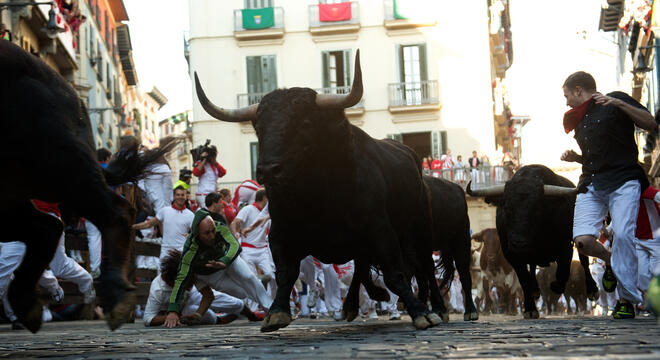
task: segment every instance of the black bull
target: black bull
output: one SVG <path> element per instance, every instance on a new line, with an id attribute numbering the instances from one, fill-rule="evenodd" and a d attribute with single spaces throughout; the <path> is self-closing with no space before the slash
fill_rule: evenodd
<path id="1" fill-rule="evenodd" d="M 429 204 L 416 155 L 410 148 L 396 142 L 375 140 L 347 121 L 343 109 L 357 103 L 363 93 L 358 51 L 356 56 L 354 84 L 350 94 L 344 95 L 321 95 L 308 88 L 279 89 L 267 94 L 258 105 L 236 110 L 224 110 L 212 104 L 205 95 L 195 73 L 197 95 L 204 109 L 215 118 L 230 122 L 251 121 L 259 140 L 258 181 L 266 186 L 272 223 L 269 235 L 270 247 L 276 267 L 277 295 L 261 327 L 261 331 L 274 331 L 291 323 L 289 298 L 292 287 L 298 277 L 300 260 L 311 254 L 326 263 L 344 263 L 354 258 L 357 276 L 370 266 L 381 268 L 386 285 L 403 300 L 416 327 L 425 329 L 442 321 L 412 294 L 405 269 L 405 263 L 416 263 L 417 268 L 432 274 L 433 262 L 431 258 Z M 358 307 L 357 295 L 346 299 L 343 307 L 352 311 Z"/>
<path id="2" fill-rule="evenodd" d="M 104 239 L 99 293 L 110 327 L 114 329 L 127 319 L 135 304 L 134 286 L 126 280 L 130 227 L 134 212 L 129 203 L 110 189 L 106 180 L 114 184 L 134 179 L 150 163 L 163 155 L 160 151 L 150 152 L 148 156 L 137 156 L 137 142 L 132 148 L 120 150 L 117 159 L 111 163 L 105 171 L 97 164 L 92 137 L 91 126 L 86 109 L 74 90 L 66 81 L 40 59 L 8 41 L 0 41 L 0 118 L 4 129 L 3 140 L 0 144 L 0 161 L 4 168 L 0 183 L 5 192 L 5 204 L 0 211 L 3 234 L 1 241 L 22 241 L 27 245 L 23 263 L 17 269 L 8 294 L 9 301 L 20 322 L 34 333 L 40 328 L 42 310 L 36 294 L 37 281 L 52 258 L 64 226 L 59 219 L 35 209 L 29 199 L 60 203 L 70 211 L 91 221 L 98 227 Z"/>
<path id="3" fill-rule="evenodd" d="M 543 165 L 529 165 L 521 168 L 505 185 L 473 190 L 469 184 L 467 191 L 471 196 L 485 196 L 486 202 L 495 204 L 497 208 L 496 223 L 502 249 L 505 257 L 515 270 L 524 292 L 524 318 L 538 318 L 539 314 L 534 301 L 541 295 L 535 274 L 536 266 L 547 267 L 552 260 L 557 262 L 556 280 L 549 285 L 556 294 L 564 293 L 569 277 L 573 251 L 572 231 L 576 189 L 570 181 L 556 174 Z M 588 257 L 580 254 L 580 261 L 585 272 L 587 293 L 591 299 L 595 299 L 599 293 L 588 267 Z"/>

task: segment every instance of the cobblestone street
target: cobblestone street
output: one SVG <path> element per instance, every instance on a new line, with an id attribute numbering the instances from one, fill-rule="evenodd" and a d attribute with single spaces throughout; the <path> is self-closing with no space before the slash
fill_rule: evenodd
<path id="1" fill-rule="evenodd" d="M 23 331 L 10 331 L 5 324 L 0 331 L 0 358 L 25 358 L 48 357 L 73 358 L 223 358 L 239 359 L 346 358 L 449 358 L 454 359 L 532 357 L 555 358 L 603 358 L 660 359 L 660 328 L 654 318 L 640 318 L 629 321 L 614 321 L 609 318 L 589 317 L 549 318 L 531 321 L 507 316 L 484 316 L 477 322 L 462 322 L 462 316 L 452 316 L 450 323 L 424 331 L 415 331 L 406 316 L 400 321 L 374 320 L 349 323 L 326 320 L 297 320 L 288 327 L 274 333 L 260 334 L 258 324 L 240 320 L 224 326 L 184 327 L 172 330 L 161 328 L 145 328 L 141 323 L 129 324 L 112 333 L 101 321 L 87 322 L 47 323 L 37 335 Z"/>

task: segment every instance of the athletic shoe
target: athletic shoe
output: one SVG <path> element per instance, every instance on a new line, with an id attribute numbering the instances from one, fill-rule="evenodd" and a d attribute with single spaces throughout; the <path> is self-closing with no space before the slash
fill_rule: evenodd
<path id="1" fill-rule="evenodd" d="M 63 301 L 64 297 L 64 293 L 62 288 L 58 285 L 57 289 L 55 294 L 51 294 L 50 297 L 51 303 L 56 304 L 61 304 Z"/>
<path id="2" fill-rule="evenodd" d="M 311 309 L 315 307 L 317 302 L 318 296 L 318 291 L 314 290 L 311 290 L 309 293 L 307 307 Z"/>
<path id="3" fill-rule="evenodd" d="M 617 280 L 615 275 L 610 265 L 606 265 L 606 268 L 604 273 L 602 277 L 602 281 L 603 287 L 605 291 L 610 293 L 615 291 L 617 286 Z"/>
<path id="4" fill-rule="evenodd" d="M 238 318 L 238 316 L 234 314 L 226 314 L 222 316 L 218 316 L 216 319 L 216 324 L 228 324 L 232 322 Z"/>
<path id="5" fill-rule="evenodd" d="M 390 313 L 389 320 L 401 320 L 401 315 L 398 310 L 395 310 Z"/>
<path id="6" fill-rule="evenodd" d="M 367 316 L 368 319 L 374 320 L 379 319 L 379 318 L 375 310 L 371 310 Z"/>
<path id="7" fill-rule="evenodd" d="M 95 280 L 99 278 L 101 274 L 100 269 L 96 269 L 96 270 L 90 272 L 90 274 L 94 280 Z"/>
<path id="8" fill-rule="evenodd" d="M 21 323 L 17 320 L 13 321 L 12 320 L 12 324 L 11 329 L 14 330 L 23 330 L 25 329 Z"/>
<path id="9" fill-rule="evenodd" d="M 613 319 L 633 319 L 635 316 L 635 309 L 633 305 L 627 301 L 622 299 L 617 304 L 613 313 Z"/>
<path id="10" fill-rule="evenodd" d="M 260 321 L 264 319 L 266 315 L 266 314 L 264 311 L 258 310 L 254 312 L 251 312 L 253 313 L 247 315 L 249 321 Z"/>
<path id="11" fill-rule="evenodd" d="M 329 311 L 328 313 L 330 317 L 334 319 L 336 321 L 341 321 L 342 319 L 341 311 Z"/>
<path id="12" fill-rule="evenodd" d="M 93 286 L 93 285 L 85 292 L 83 292 L 83 303 L 85 304 L 89 304 L 93 302 L 95 300 L 96 296 L 95 290 Z"/>

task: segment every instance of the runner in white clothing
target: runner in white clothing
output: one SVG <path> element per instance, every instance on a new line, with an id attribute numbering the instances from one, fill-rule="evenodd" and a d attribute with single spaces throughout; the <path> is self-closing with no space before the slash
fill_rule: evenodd
<path id="1" fill-rule="evenodd" d="M 240 255 L 245 261 L 255 274 L 257 265 L 265 276 L 269 277 L 269 286 L 272 297 L 276 289 L 275 278 L 275 268 L 267 238 L 270 222 L 269 216 L 268 216 L 266 191 L 262 189 L 256 192 L 255 202 L 241 209 L 234 220 L 230 225 L 230 229 L 237 239 L 241 241 L 242 252 Z"/>
<path id="2" fill-rule="evenodd" d="M 174 249 L 181 251 L 185 242 L 188 231 L 189 232 L 194 216 L 193 212 L 189 210 L 185 207 L 186 195 L 186 191 L 180 187 L 174 190 L 174 202 L 171 206 L 162 208 L 155 217 L 143 222 L 133 225 L 132 229 L 140 230 L 149 228 L 159 223 L 163 223 L 163 233 L 160 257 L 161 261 L 166 256 L 169 250 Z"/>

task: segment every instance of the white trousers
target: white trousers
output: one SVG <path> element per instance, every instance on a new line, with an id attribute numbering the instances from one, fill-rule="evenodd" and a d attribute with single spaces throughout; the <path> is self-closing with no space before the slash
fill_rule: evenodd
<path id="1" fill-rule="evenodd" d="M 91 272 L 97 271 L 100 267 L 101 262 L 102 242 L 102 236 L 98 228 L 92 223 L 88 220 L 85 220 L 85 226 L 87 234 L 89 254 L 90 258 L 90 268 Z"/>
<path id="2" fill-rule="evenodd" d="M 213 290 L 214 298 L 209 308 L 202 317 L 201 322 L 203 324 L 215 324 L 217 320 L 217 313 L 239 314 L 242 310 L 245 304 L 239 299 L 221 292 Z M 191 290 L 191 294 L 182 311 L 182 315 L 188 315 L 197 311 L 202 299 L 202 295 L 194 286 Z"/>
<path id="3" fill-rule="evenodd" d="M 144 183 L 147 199 L 153 206 L 154 213 L 158 213 L 160 209 L 171 205 L 173 198 L 172 179 L 171 174 L 156 173 L 144 179 Z"/>
<path id="4" fill-rule="evenodd" d="M 329 311 L 339 312 L 342 307 L 341 290 L 339 278 L 337 273 L 332 265 L 321 263 L 321 268 L 320 269 L 315 266 L 313 257 L 310 255 L 302 260 L 300 266 L 300 279 L 306 283 L 310 289 L 309 291 L 315 291 L 319 292 L 323 291 L 324 295 L 325 308 Z M 322 288 L 318 288 L 316 280 L 317 278 L 322 280 L 318 282 L 321 283 Z"/>
<path id="5" fill-rule="evenodd" d="M 642 295 L 637 287 L 638 273 L 637 254 L 635 248 L 635 234 L 640 195 L 640 183 L 636 180 L 632 180 L 625 183 L 612 192 L 596 191 L 592 184 L 587 187 L 588 192 L 578 194 L 575 206 L 573 233 L 574 238 L 581 235 L 591 235 L 597 238 L 604 218 L 609 210 L 612 218 L 612 226 L 614 237 L 611 260 L 611 265 L 618 281 L 617 289 L 621 298 L 637 304 L 642 302 Z"/>
<path id="6" fill-rule="evenodd" d="M 66 280 L 70 280 L 78 286 L 80 292 L 84 293 L 90 290 L 93 285 L 93 279 L 90 273 L 89 273 L 71 258 L 66 255 L 64 241 L 65 237 L 63 232 L 57 246 L 54 256 L 49 265 L 51 270 L 55 276 Z"/>
<path id="7" fill-rule="evenodd" d="M 635 239 L 635 245 L 638 261 L 638 285 L 639 289 L 645 292 L 648 288 L 650 281 L 660 268 L 660 238 L 656 238 L 654 239 L 643 239 L 645 240 Z"/>
<path id="8" fill-rule="evenodd" d="M 256 301 L 265 309 L 269 309 L 273 301 L 266 291 L 262 284 L 250 269 L 243 259 L 239 255 L 230 266 L 223 270 L 219 270 L 209 275 L 196 275 L 195 286 L 200 289 L 208 286 L 214 289 L 242 299 L 249 298 Z"/>
<path id="9" fill-rule="evenodd" d="M 257 266 L 266 275 L 270 277 L 270 280 L 268 284 L 268 291 L 273 299 L 276 293 L 277 286 L 275 276 L 275 265 L 269 248 L 261 248 L 259 249 L 255 248 L 243 247 L 240 255 L 256 276 L 257 274 Z"/>
<path id="10" fill-rule="evenodd" d="M 23 242 L 15 241 L 13 242 L 8 242 L 0 243 L 0 297 L 2 298 L 4 310 L 6 315 L 11 322 L 16 321 L 17 319 L 8 301 L 8 289 L 14 272 L 22 262 L 25 252 L 26 247 Z"/>

